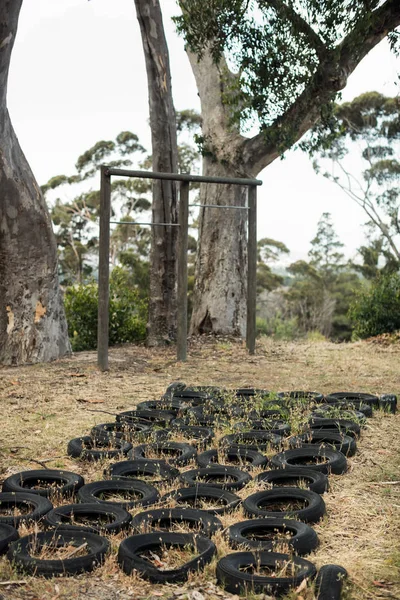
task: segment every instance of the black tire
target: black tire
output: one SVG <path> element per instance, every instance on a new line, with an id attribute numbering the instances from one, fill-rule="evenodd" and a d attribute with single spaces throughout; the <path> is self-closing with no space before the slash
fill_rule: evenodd
<path id="1" fill-rule="evenodd" d="M 80 503 L 60 506 L 49 511 L 44 518 L 44 524 L 46 528 L 67 530 L 72 531 L 78 530 L 95 533 L 110 534 L 115 534 L 120 532 L 129 528 L 132 518 L 129 512 L 120 506 L 104 503 Z M 73 517 L 83 517 L 95 522 L 92 524 L 81 524 L 72 520 Z"/>
<path id="2" fill-rule="evenodd" d="M 223 447 L 228 447 L 233 446 L 251 448 L 255 450 L 267 450 L 271 448 L 280 448 L 282 444 L 282 437 L 269 431 L 257 431 L 246 431 L 227 435 L 220 439 L 220 445 Z"/>
<path id="3" fill-rule="evenodd" d="M 340 600 L 343 586 L 343 583 L 347 576 L 347 571 L 342 567 L 331 563 L 320 568 L 316 580 L 315 587 L 317 596 L 317 600 Z"/>
<path id="4" fill-rule="evenodd" d="M 152 461 L 140 459 L 135 460 L 129 460 L 115 463 L 110 465 L 109 469 L 105 471 L 105 475 L 113 479 L 130 479 L 134 478 L 140 480 L 141 476 L 148 477 L 154 476 L 158 478 L 152 479 L 151 484 L 171 483 L 180 478 L 180 474 L 179 470 L 169 465 L 163 461 Z"/>
<path id="5" fill-rule="evenodd" d="M 142 422 L 138 421 L 128 425 L 127 423 L 115 422 L 98 424 L 93 427 L 90 434 L 96 440 L 108 440 L 110 442 L 115 439 L 121 439 L 130 442 L 144 440 L 151 430 L 148 422 Z"/>
<path id="6" fill-rule="evenodd" d="M 104 503 L 112 505 L 120 506 L 127 509 L 150 506 L 158 502 L 159 498 L 159 493 L 155 487 L 142 481 L 133 479 L 127 480 L 108 480 L 98 481 L 87 484 L 80 489 L 78 493 L 78 498 L 81 503 Z M 107 497 L 120 493 L 132 498 L 116 502 L 107 500 Z"/>
<path id="7" fill-rule="evenodd" d="M 294 487 L 292 488 L 289 487 L 285 488 L 276 488 L 255 493 L 247 497 L 243 502 L 244 513 L 250 517 L 255 516 L 259 518 L 287 518 L 312 523 L 318 522 L 322 518 L 326 511 L 325 503 L 320 495 L 315 492 Z M 287 503 L 290 502 L 300 502 L 307 505 L 303 508 L 297 509 L 290 509 L 282 511 L 278 510 L 269 510 L 268 507 L 274 508 L 277 503 Z"/>
<path id="8" fill-rule="evenodd" d="M 234 548 L 243 547 L 250 550 L 255 550 L 274 551 L 277 544 L 282 544 L 282 540 L 295 552 L 299 555 L 304 555 L 308 554 L 317 548 L 319 541 L 317 534 L 309 525 L 295 520 L 271 518 L 245 520 L 230 526 L 227 530 L 227 535 L 230 545 Z M 286 535 L 284 540 L 275 537 L 275 540 L 270 538 L 277 532 Z M 287 538 L 288 533 L 291 537 Z"/>
<path id="9" fill-rule="evenodd" d="M 253 398 L 254 396 L 267 397 L 269 398 L 271 394 L 271 390 L 252 388 L 238 388 L 234 390 L 235 395 L 239 398 Z"/>
<path id="10" fill-rule="evenodd" d="M 361 426 L 365 426 L 367 417 L 372 417 L 372 408 L 367 405 L 361 405 L 363 412 L 346 403 L 330 403 L 332 404 L 322 405 L 317 409 L 312 411 L 310 416 L 313 418 L 337 418 L 351 421 L 359 423 Z"/>
<path id="11" fill-rule="evenodd" d="M 357 401 L 361 401 L 365 404 L 369 404 L 373 408 L 379 408 L 379 398 L 374 395 L 366 393 L 354 392 L 336 392 L 329 394 L 326 398 L 326 402 L 329 403 L 332 401 L 346 401 L 350 402 Z"/>
<path id="12" fill-rule="evenodd" d="M 327 445 L 337 450 L 346 456 L 352 456 L 357 452 L 357 447 L 355 439 L 336 430 L 312 430 L 309 432 L 292 437 L 289 441 L 290 448 L 304 447 L 310 445 L 321 445 L 325 446 Z"/>
<path id="13" fill-rule="evenodd" d="M 176 381 L 168 385 L 165 392 L 164 396 L 171 396 L 176 392 L 182 391 L 186 388 L 186 384 L 182 382 Z"/>
<path id="14" fill-rule="evenodd" d="M 102 563 L 110 547 L 109 541 L 105 538 L 93 533 L 77 531 L 58 530 L 42 532 L 26 536 L 12 543 L 8 552 L 7 557 L 16 567 L 20 571 L 37 576 L 52 577 L 58 575 L 73 575 L 91 571 Z M 89 551 L 84 555 L 63 560 L 42 560 L 31 556 L 32 546 L 39 550 L 44 546 L 53 545 L 59 547 L 72 545 L 80 548 L 85 543 Z"/>
<path id="15" fill-rule="evenodd" d="M 205 449 L 212 440 L 214 436 L 214 432 L 212 428 L 208 427 L 194 426 L 187 426 L 181 419 L 177 419 L 172 422 L 172 428 L 163 431 L 166 432 L 165 439 L 173 439 L 174 436 L 178 436 L 185 439 L 192 445 L 199 449 Z"/>
<path id="16" fill-rule="evenodd" d="M 278 397 L 286 400 L 290 399 L 291 400 L 307 400 L 318 404 L 324 402 L 324 395 L 318 392 L 312 391 L 288 391 L 284 392 L 278 392 Z"/>
<path id="17" fill-rule="evenodd" d="M 180 408 L 173 405 L 172 400 L 168 399 L 163 399 L 161 400 L 156 400 L 144 401 L 140 403 L 136 406 L 136 410 L 157 411 L 166 411 L 173 414 L 177 416 L 180 410 Z"/>
<path id="18" fill-rule="evenodd" d="M 10 543 L 18 539 L 19 535 L 17 529 L 10 525 L 2 523 L 0 523 L 0 555 L 4 554 L 8 549 Z"/>
<path id="19" fill-rule="evenodd" d="M 157 460 L 163 460 L 171 465 L 184 466 L 195 460 L 197 455 L 196 449 L 191 445 L 183 443 L 166 441 L 155 444 L 144 444 L 134 447 L 128 456 L 133 460 L 141 459 L 150 460 L 146 455 L 150 452 L 158 453 L 160 456 Z"/>
<path id="20" fill-rule="evenodd" d="M 312 417 L 309 421 L 309 425 L 310 429 L 318 430 L 335 429 L 353 437 L 359 437 L 361 432 L 360 425 L 356 422 L 344 419 L 331 419 Z"/>
<path id="21" fill-rule="evenodd" d="M 280 408 L 268 408 L 257 410 L 251 410 L 251 406 L 250 409 L 246 416 L 249 420 L 250 424 L 252 420 L 258 421 L 263 420 L 270 420 L 272 419 L 279 420 L 287 418 L 289 414 L 289 410 L 285 407 L 282 404 Z"/>
<path id="22" fill-rule="evenodd" d="M 190 509 L 181 507 L 177 508 L 172 508 L 148 510 L 138 514 L 133 519 L 131 525 L 132 529 L 138 533 L 156 531 L 169 531 L 174 524 L 187 524 L 192 530 L 195 529 L 198 534 L 210 537 L 223 528 L 221 521 L 214 515 L 203 510 Z"/>
<path id="23" fill-rule="evenodd" d="M 394 394 L 384 394 L 380 396 L 379 401 L 379 408 L 384 411 L 393 414 L 395 414 L 397 410 L 397 396 Z"/>
<path id="24" fill-rule="evenodd" d="M 347 461 L 345 456 L 340 452 L 329 448 L 316 445 L 313 448 L 311 444 L 308 448 L 300 448 L 284 451 L 270 458 L 270 462 L 271 466 L 279 469 L 291 467 L 303 468 L 312 469 L 327 474 L 332 473 L 340 475 L 347 471 Z M 319 464 L 314 462 L 322 457 L 326 462 Z"/>
<path id="25" fill-rule="evenodd" d="M 214 488 L 210 486 L 197 485 L 191 487 L 178 489 L 165 495 L 161 499 L 162 502 L 168 502 L 172 499 L 179 505 L 187 506 L 190 508 L 201 509 L 211 514 L 220 515 L 224 514 L 233 510 L 241 503 L 241 499 L 236 495 L 220 488 Z M 201 505 L 202 500 L 211 501 L 218 506 L 210 508 L 205 508 Z"/>
<path id="26" fill-rule="evenodd" d="M 120 439 L 111 440 L 110 438 L 106 438 L 94 440 L 91 436 L 83 436 L 81 437 L 70 440 L 67 447 L 67 452 L 69 456 L 87 461 L 94 461 L 121 457 L 127 454 L 132 447 L 132 444 Z M 108 446 L 108 442 L 111 442 L 115 446 L 112 450 Z"/>
<path id="27" fill-rule="evenodd" d="M 333 410 L 342 412 L 346 413 L 350 412 L 350 415 L 353 411 L 358 416 L 356 417 L 363 419 L 364 417 L 371 418 L 373 415 L 373 411 L 371 405 L 358 401 L 331 400 L 329 403 L 318 406 L 318 409 L 314 412 L 321 412 L 326 413 Z M 329 415 L 325 415 L 325 416 L 329 418 Z M 351 418 L 348 420 L 352 420 Z M 357 413 L 361 414 L 359 415 Z"/>
<path id="28" fill-rule="evenodd" d="M 224 557 L 217 563 L 216 574 L 218 583 L 227 591 L 233 594 L 269 593 L 280 594 L 300 585 L 304 579 L 311 579 L 315 577 L 316 569 L 314 565 L 307 560 L 286 554 L 267 552 L 238 552 Z M 265 567 L 269 570 L 274 568 L 280 571 L 283 564 L 294 563 L 296 570 L 296 574 L 288 577 L 279 577 L 256 575 L 252 574 L 249 570 Z"/>
<path id="29" fill-rule="evenodd" d="M 215 465 L 214 466 L 186 471 L 181 474 L 181 480 L 191 486 L 200 485 L 222 488 L 228 490 L 241 490 L 252 478 L 249 473 L 233 467 Z M 205 479 L 206 482 L 198 480 Z M 217 482 L 222 479 L 224 479 L 224 481 Z M 233 481 L 226 480 L 229 479 L 233 479 Z"/>
<path id="30" fill-rule="evenodd" d="M 48 499 L 37 494 L 33 494 L 25 492 L 5 492 L 0 494 L 0 524 L 6 524 L 17 528 L 22 523 L 26 523 L 39 521 L 43 516 L 53 508 L 53 504 Z M 1 513 L 5 509 L 21 509 L 23 508 L 29 508 L 27 513 L 19 515 L 5 515 Z"/>
<path id="31" fill-rule="evenodd" d="M 257 451 L 245 448 L 231 447 L 226 449 L 218 451 L 217 449 L 212 449 L 202 453 L 197 456 L 197 462 L 200 468 L 208 467 L 217 464 L 221 464 L 219 461 L 219 451 L 221 460 L 234 462 L 234 463 L 239 465 L 241 469 L 256 468 L 263 466 L 267 466 L 268 460 L 266 457 Z"/>
<path id="32" fill-rule="evenodd" d="M 74 495 L 78 489 L 84 485 L 84 478 L 75 473 L 67 471 L 51 469 L 25 471 L 9 476 L 3 483 L 2 492 L 26 492 L 39 495 L 45 497 L 51 497 L 55 495 L 62 497 L 68 497 Z M 32 487 L 40 483 L 55 484 L 53 487 L 36 488 Z"/>
<path id="33" fill-rule="evenodd" d="M 286 484 L 292 487 L 298 486 L 300 482 L 304 483 L 310 490 L 320 494 L 325 493 L 329 487 L 327 475 L 316 470 L 304 468 L 289 467 L 284 469 L 278 469 L 265 472 L 259 474 L 256 479 L 260 482 L 265 482 L 270 484 L 273 486 L 282 486 Z"/>
<path id="34" fill-rule="evenodd" d="M 289 423 L 281 420 L 261 419 L 250 419 L 247 421 L 239 422 L 234 425 L 234 429 L 240 431 L 249 432 L 254 431 L 264 431 L 275 434 L 281 436 L 289 435 L 291 430 Z"/>
<path id="35" fill-rule="evenodd" d="M 138 573 L 142 577 L 154 583 L 173 583 L 186 581 L 190 572 L 201 570 L 205 565 L 211 561 L 216 551 L 215 545 L 209 538 L 190 534 L 156 532 L 147 534 L 135 535 L 127 538 L 120 543 L 118 554 L 118 562 L 126 574 L 131 574 L 133 570 Z M 176 569 L 162 571 L 148 562 L 140 555 L 147 550 L 154 551 L 160 553 L 161 546 L 172 547 L 186 547 L 191 546 L 198 554 L 197 556 L 182 566 Z"/>
<path id="36" fill-rule="evenodd" d="M 176 418 L 176 414 L 167 411 L 157 410 L 138 410 L 134 409 L 116 414 L 116 421 L 130 425 L 136 422 L 147 422 L 151 426 L 155 425 L 157 426 L 164 427 L 168 426 L 171 421 Z"/>

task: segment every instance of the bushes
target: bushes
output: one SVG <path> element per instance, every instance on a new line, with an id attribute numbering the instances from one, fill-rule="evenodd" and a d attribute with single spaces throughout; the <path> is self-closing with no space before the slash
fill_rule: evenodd
<path id="1" fill-rule="evenodd" d="M 299 329 L 297 318 L 284 318 L 279 312 L 272 317 L 265 319 L 257 317 L 256 322 L 256 331 L 258 336 L 261 335 L 271 336 L 279 340 L 293 340 L 302 337 L 302 334 Z"/>
<path id="2" fill-rule="evenodd" d="M 147 312 L 147 301 L 140 299 L 137 291 L 128 286 L 128 273 L 120 267 L 115 267 L 110 276 L 109 339 L 110 345 L 127 342 L 133 342 L 144 341 L 146 334 Z M 74 351 L 90 350 L 97 348 L 98 293 L 98 286 L 94 283 L 68 287 L 65 296 L 65 307 L 71 344 Z"/>
<path id="3" fill-rule="evenodd" d="M 392 274 L 378 276 L 369 289 L 365 289 L 358 294 L 356 299 L 352 304 L 349 311 L 349 315 L 354 325 L 354 337 L 365 338 L 383 333 L 389 333 L 400 329 L 400 274 Z"/>

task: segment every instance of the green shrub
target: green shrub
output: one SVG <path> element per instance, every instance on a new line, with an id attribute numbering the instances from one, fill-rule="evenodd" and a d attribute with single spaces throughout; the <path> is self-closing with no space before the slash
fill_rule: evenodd
<path id="1" fill-rule="evenodd" d="M 146 334 L 147 312 L 147 302 L 140 298 L 136 289 L 132 289 L 128 284 L 129 275 L 122 267 L 115 267 L 111 274 L 110 281 L 109 330 L 109 341 L 110 345 L 122 343 L 144 341 Z M 69 334 L 73 351 L 96 349 L 97 345 L 98 299 L 98 286 L 94 283 L 67 287 L 64 300 Z"/>
<path id="2" fill-rule="evenodd" d="M 349 315 L 354 326 L 354 336 L 360 338 L 365 338 L 385 333 L 389 333 L 400 329 L 400 275 L 395 273 L 393 274 L 379 275 L 369 288 L 365 288 L 358 294 L 356 300 L 350 305 Z"/>
<path id="3" fill-rule="evenodd" d="M 284 318 L 280 313 L 268 319 L 264 319 L 257 317 L 256 322 L 256 329 L 257 335 L 262 335 L 271 336 L 279 340 L 293 340 L 303 336 L 302 335 L 299 329 L 297 318 Z"/>

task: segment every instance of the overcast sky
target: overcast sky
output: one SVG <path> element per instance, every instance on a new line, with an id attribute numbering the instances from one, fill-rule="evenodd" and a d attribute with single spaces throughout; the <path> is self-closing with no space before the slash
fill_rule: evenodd
<path id="1" fill-rule="evenodd" d="M 8 91 L 8 104 L 11 117 L 22 147 L 40 185 L 54 175 L 73 173 L 77 157 L 100 139 L 113 139 L 121 130 L 131 130 L 138 135 L 142 144 L 150 150 L 150 132 L 147 124 L 148 114 L 147 83 L 140 36 L 133 0 L 24 0 L 11 64 Z M 363 211 L 355 205 L 333 184 L 315 174 L 308 158 L 299 151 L 287 153 L 285 160 L 277 160 L 260 174 L 263 184 L 259 190 L 258 237 L 271 237 L 284 242 L 291 251 L 290 261 L 305 257 L 322 212 L 330 212 L 347 255 L 354 256 L 357 248 L 363 241 L 362 225 L 366 220 Z M 389 96 L 399 94 L 395 83 L 400 63 L 389 51 L 386 42 L 382 42 L 361 64 L 351 77 L 343 95 L 343 100 L 349 100 L 366 91 L 377 90 Z M 177 12 L 175 0 L 161 0 L 170 52 L 174 101 L 177 109 L 200 108 L 193 75 L 181 41 L 176 35 L 170 17 Z"/>

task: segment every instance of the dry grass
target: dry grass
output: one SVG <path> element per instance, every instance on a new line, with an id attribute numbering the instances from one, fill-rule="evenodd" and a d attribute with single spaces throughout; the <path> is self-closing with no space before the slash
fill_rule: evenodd
<path id="1" fill-rule="evenodd" d="M 242 344 L 226 341 L 192 342 L 187 363 L 175 363 L 174 349 L 152 351 L 131 346 L 110 350 L 111 370 L 107 373 L 97 372 L 95 353 L 80 353 L 72 358 L 47 365 L 0 369 L 0 394 L 2 410 L 2 444 L 0 450 L 0 482 L 12 473 L 41 467 L 66 469 L 82 474 L 87 482 L 103 479 L 103 471 L 111 462 L 87 463 L 74 460 L 65 455 L 68 440 L 88 433 L 94 424 L 113 421 L 115 413 L 133 408 L 143 400 L 158 399 L 170 382 L 179 379 L 189 384 L 206 384 L 224 387 L 255 387 L 273 390 L 307 389 L 328 392 L 353 390 L 373 393 L 400 392 L 399 362 L 400 347 L 395 344 L 383 347 L 365 343 L 338 345 L 327 343 L 276 343 L 266 340 L 257 344 L 257 354 L 249 358 Z M 350 581 L 346 591 L 346 600 L 380 600 L 386 598 L 400 598 L 400 485 L 393 483 L 400 480 L 399 441 L 400 417 L 376 412 L 359 440 L 357 454 L 349 460 L 350 471 L 342 476 L 331 476 L 331 491 L 324 496 L 329 516 L 315 526 L 321 541 L 320 548 L 309 557 L 318 566 L 329 563 L 341 564 L 348 570 Z M 5 558 L 0 558 L 0 581 L 23 580 L 25 584 L 0 586 L 0 593 L 8 600 L 84 600 L 114 600 L 172 598 L 194 600 L 193 591 L 199 591 L 205 599 L 233 597 L 215 585 L 215 558 L 203 573 L 191 575 L 187 584 L 179 586 L 161 586 L 148 584 L 136 576 L 126 576 L 118 566 L 116 559 L 118 545 L 127 533 L 111 536 L 112 550 L 103 567 L 88 575 L 50 580 L 22 576 L 16 573 Z M 221 517 L 224 527 L 245 518 L 242 509 L 238 509 Z M 219 558 L 231 551 L 222 533 L 215 535 Z M 253 481 L 237 494 L 244 497 L 266 487 Z M 311 588 L 288 595 L 290 599 L 312 600 L 314 594 Z M 34 527 L 20 527 L 21 535 L 35 531 Z M 299 430 L 304 416 L 300 410 L 296 417 Z M 213 448 L 220 437 L 231 431 L 219 430 Z M 253 477 L 264 469 L 250 470 Z M 164 493 L 173 488 L 165 486 L 159 492 Z"/>

